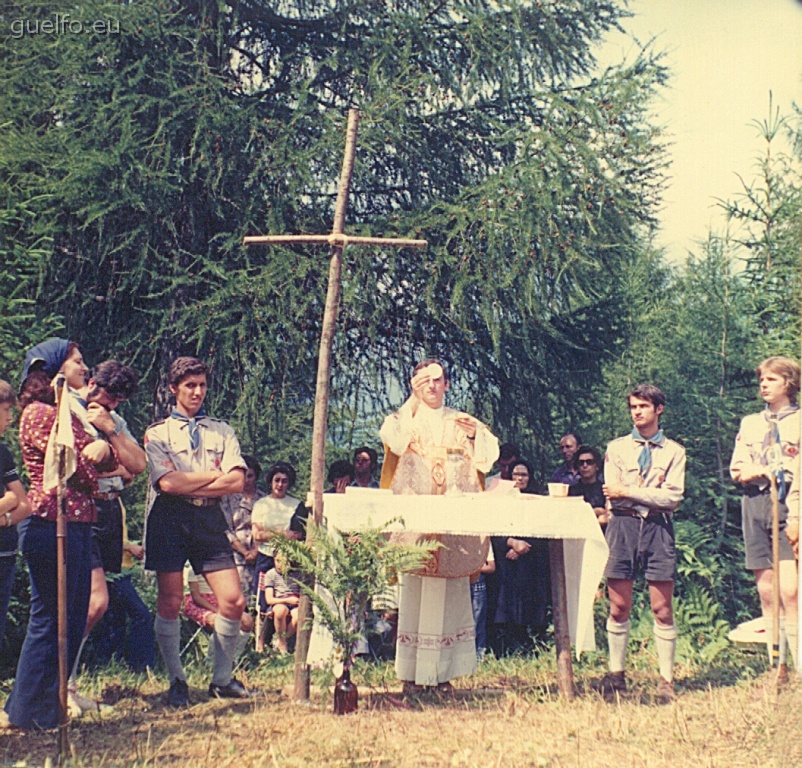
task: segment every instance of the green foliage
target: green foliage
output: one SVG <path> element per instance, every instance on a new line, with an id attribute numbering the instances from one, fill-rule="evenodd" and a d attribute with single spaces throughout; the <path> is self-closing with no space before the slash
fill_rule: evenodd
<path id="1" fill-rule="evenodd" d="M 9 679 L 14 677 L 19 656 L 27 628 L 30 598 L 30 579 L 22 555 L 18 555 L 14 575 L 14 582 L 7 615 L 5 635 L 2 639 L 2 648 L 3 652 L 0 656 L 0 681 Z"/>
<path id="2" fill-rule="evenodd" d="M 0 375 L 16 381 L 26 348 L 55 332 L 78 340 L 90 364 L 114 355 L 138 370 L 143 381 L 139 396 L 122 410 L 137 435 L 168 402 L 163 372 L 177 354 L 199 354 L 214 366 L 207 410 L 232 421 L 246 450 L 266 462 L 290 459 L 299 470 L 299 496 L 306 486 L 326 257 L 312 248 L 242 248 L 244 233 L 330 232 L 347 107 L 357 106 L 363 115 L 346 229 L 351 233 L 426 237 L 426 252 L 347 248 L 332 381 L 328 458 L 376 440 L 376 426 L 405 388 L 412 361 L 424 354 L 440 354 L 451 367 L 451 400 L 488 421 L 502 438 L 519 442 L 545 475 L 551 467 L 554 439 L 570 424 L 597 446 L 630 429 L 623 394 L 639 381 L 654 381 L 669 394 L 665 428 L 688 448 L 688 493 L 676 520 L 694 521 L 682 546 L 677 604 L 701 612 L 698 590 L 708 590 L 731 621 L 754 606 L 754 591 L 741 567 L 737 495 L 727 476 L 729 455 L 740 416 L 757 408 L 752 370 L 767 354 L 796 354 L 799 348 L 800 144 L 788 158 L 775 150 L 783 131 L 798 139 L 799 112 L 785 118 L 773 110 L 757 127 L 767 147 L 756 180 L 726 206 L 731 229 L 704 242 L 683 268 L 670 269 L 650 247 L 666 164 L 661 133 L 652 123 L 649 104 L 667 76 L 659 56 L 646 49 L 634 63 L 593 75 L 594 46 L 629 13 L 622 3 L 591 0 L 370 3 L 220 3 L 215 0 L 69 3 L 6 2 L 3 18 L 52 18 L 54 13 L 119 21 L 119 34 L 8 35 L 0 39 L 0 272 Z M 141 526 L 145 480 L 127 492 L 132 525 Z"/>
<path id="3" fill-rule="evenodd" d="M 308 594 L 314 605 L 315 619 L 329 630 L 346 667 L 350 666 L 355 643 L 365 632 L 365 617 L 370 601 L 385 593 L 397 580 L 401 573 L 418 570 L 440 544 L 436 542 L 425 542 L 418 544 L 402 544 L 391 541 L 385 528 L 366 529 L 358 534 L 347 535 L 335 529 L 325 529 L 310 522 L 307 541 L 298 542 L 280 537 L 273 538 L 276 550 L 287 557 L 292 564 L 291 569 L 298 571 L 307 578 L 300 582 L 304 592 Z M 307 585 L 308 580 L 313 581 L 320 591 Z"/>
<path id="4" fill-rule="evenodd" d="M 26 350 L 48 336 L 56 335 L 62 328 L 60 318 L 51 312 L 38 309 L 32 297 L 38 288 L 46 265 L 51 243 L 45 238 L 32 238 L 27 235 L 27 228 L 35 215 L 34 211 L 40 201 L 17 202 L 7 197 L 0 209 L 0 281 L 4 289 L 0 293 L 0 377 L 17 386 Z"/>
<path id="5" fill-rule="evenodd" d="M 680 658 L 705 663 L 710 663 L 729 646 L 728 634 L 731 625 L 722 615 L 721 606 L 709 590 L 695 583 L 687 583 L 681 599 L 677 601 L 675 612 L 675 622 L 679 630 L 678 651 Z"/>
<path id="6" fill-rule="evenodd" d="M 729 478 L 729 462 L 741 417 L 760 408 L 754 369 L 761 359 L 778 353 L 798 357 L 800 195 L 799 144 L 794 158 L 775 151 L 780 132 L 793 124 L 775 112 L 757 126 L 765 146 L 756 181 L 744 184 L 744 195 L 724 206 L 730 225 L 721 237 L 711 233 L 681 269 L 667 269 L 658 256 L 643 259 L 629 277 L 632 299 L 627 317 L 627 341 L 619 358 L 606 366 L 604 386 L 595 402 L 590 432 L 607 438 L 630 428 L 622 396 L 641 380 L 655 383 L 666 392 L 668 402 L 662 422 L 668 435 L 685 445 L 688 456 L 685 499 L 675 516 L 679 575 L 676 587 L 676 612 L 692 637 L 690 651 L 716 655 L 724 642 L 722 620 L 735 623 L 754 616 L 759 607 L 752 577 L 744 568 L 740 526 L 740 493 Z M 643 620 L 647 637 L 649 613 L 646 605 Z"/>
<path id="7" fill-rule="evenodd" d="M 545 462 L 542 446 L 553 438 L 553 415 L 582 415 L 579 393 L 621 336 L 618 316 L 626 300 L 624 278 L 656 211 L 663 158 L 659 132 L 649 124 L 648 102 L 666 74 L 649 52 L 632 64 L 591 77 L 593 47 L 627 12 L 616 4 L 591 1 L 444 3 L 421 0 L 390 8 L 369 3 L 235 4 L 149 0 L 129 5 L 95 0 L 81 5 L 83 16 L 119 20 L 119 35 L 28 35 L 0 42 L 0 119 L 10 127 L 0 138 L 0 175 L 15 198 L 36 200 L 26 232 L 30 240 L 52 244 L 38 283 L 25 292 L 40 318 L 45 309 L 65 318 L 65 333 L 79 340 L 88 361 L 118 355 L 141 372 L 145 384 L 131 411 L 135 431 L 163 412 L 167 396 L 161 374 L 178 353 L 200 354 L 214 365 L 209 411 L 233 419 L 249 451 L 306 465 L 326 264 L 324 255 L 309 248 L 241 248 L 246 232 L 329 232 L 347 106 L 363 112 L 348 222 L 351 233 L 425 236 L 430 244 L 425 254 L 351 248 L 347 253 L 332 392 L 332 448 L 353 448 L 397 396 L 412 361 L 425 351 L 438 353 L 454 364 L 454 397 L 494 424 L 502 435 L 527 441 Z M 9 15 L 46 18 L 61 10 L 77 14 L 72 4 L 31 2 L 8 8 Z M 548 387 L 555 370 L 563 371 L 561 388 Z"/>

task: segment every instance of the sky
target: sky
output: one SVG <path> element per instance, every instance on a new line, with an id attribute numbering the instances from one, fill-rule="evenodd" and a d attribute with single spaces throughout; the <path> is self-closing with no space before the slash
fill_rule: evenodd
<path id="1" fill-rule="evenodd" d="M 710 229 L 721 234 L 725 221 L 716 199 L 732 199 L 743 190 L 738 175 L 751 182 L 757 173 L 756 162 L 766 147 L 752 121 L 766 119 L 769 114 L 769 93 L 773 93 L 773 104 L 784 114 L 790 114 L 794 102 L 802 107 L 802 0 L 630 0 L 629 8 L 636 16 L 624 22 L 625 29 L 643 43 L 655 38 L 656 50 L 665 52 L 672 78 L 654 105 L 658 124 L 664 127 L 671 142 L 671 164 L 657 244 L 664 247 L 670 262 L 684 262 L 689 251 L 700 252 L 697 243 L 705 240 Z M 615 32 L 598 55 L 601 63 L 633 56 L 637 48 L 630 38 Z"/>

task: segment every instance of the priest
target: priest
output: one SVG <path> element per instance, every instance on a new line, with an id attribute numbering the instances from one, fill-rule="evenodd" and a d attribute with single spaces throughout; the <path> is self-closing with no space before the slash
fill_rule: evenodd
<path id="1" fill-rule="evenodd" d="M 489 541 L 486 537 L 438 535 L 422 537 L 435 538 L 442 543 L 424 570 L 402 576 L 399 600 L 399 620 L 396 659 L 396 672 L 406 695 L 418 694 L 426 688 L 434 688 L 443 694 L 453 692 L 451 679 L 472 673 L 476 670 L 475 634 L 470 595 L 469 574 L 478 571 L 488 555 Z M 412 393 L 400 409 L 386 418 L 380 432 L 385 448 L 381 487 L 392 489 L 395 494 L 418 495 L 438 494 L 483 491 L 484 475 L 493 465 L 499 454 L 498 440 L 485 425 L 472 416 L 444 406 L 444 397 L 449 387 L 447 372 L 441 360 L 426 358 L 415 367 L 410 381 Z"/>

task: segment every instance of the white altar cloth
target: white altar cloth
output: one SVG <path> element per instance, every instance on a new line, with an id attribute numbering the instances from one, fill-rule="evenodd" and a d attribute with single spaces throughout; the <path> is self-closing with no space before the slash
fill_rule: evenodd
<path id="1" fill-rule="evenodd" d="M 394 518 L 401 518 L 404 524 L 396 523 L 388 529 L 421 533 L 444 533 L 531 537 L 563 540 L 569 630 L 577 655 L 596 649 L 593 622 L 593 603 L 607 561 L 609 550 L 593 510 L 581 497 L 551 497 L 495 492 L 436 496 L 420 495 L 395 495 L 389 491 L 348 487 L 346 494 L 325 494 L 324 499 L 324 524 L 346 532 L 356 532 L 364 528 L 381 527 Z"/>

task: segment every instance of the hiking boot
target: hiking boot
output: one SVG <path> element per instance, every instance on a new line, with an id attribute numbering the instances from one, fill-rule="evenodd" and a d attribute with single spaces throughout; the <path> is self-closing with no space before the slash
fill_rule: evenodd
<path id="1" fill-rule="evenodd" d="M 601 694 L 606 697 L 612 697 L 616 694 L 621 694 L 626 693 L 627 689 L 626 677 L 624 671 L 618 671 L 616 672 L 610 672 L 604 676 L 601 681 L 597 684 L 596 689 Z"/>
<path id="2" fill-rule="evenodd" d="M 209 695 L 213 698 L 222 698 L 245 699 L 250 698 L 250 694 L 244 686 L 233 677 L 228 684 L 223 686 L 212 683 L 209 687 Z"/>
<path id="3" fill-rule="evenodd" d="M 676 700 L 676 696 L 674 688 L 673 681 L 668 681 L 661 676 L 659 678 L 655 696 L 657 704 L 670 704 Z"/>
<path id="4" fill-rule="evenodd" d="M 186 681 L 176 678 L 171 683 L 167 696 L 167 704 L 172 707 L 177 708 L 189 707 L 190 706 L 188 685 Z"/>

